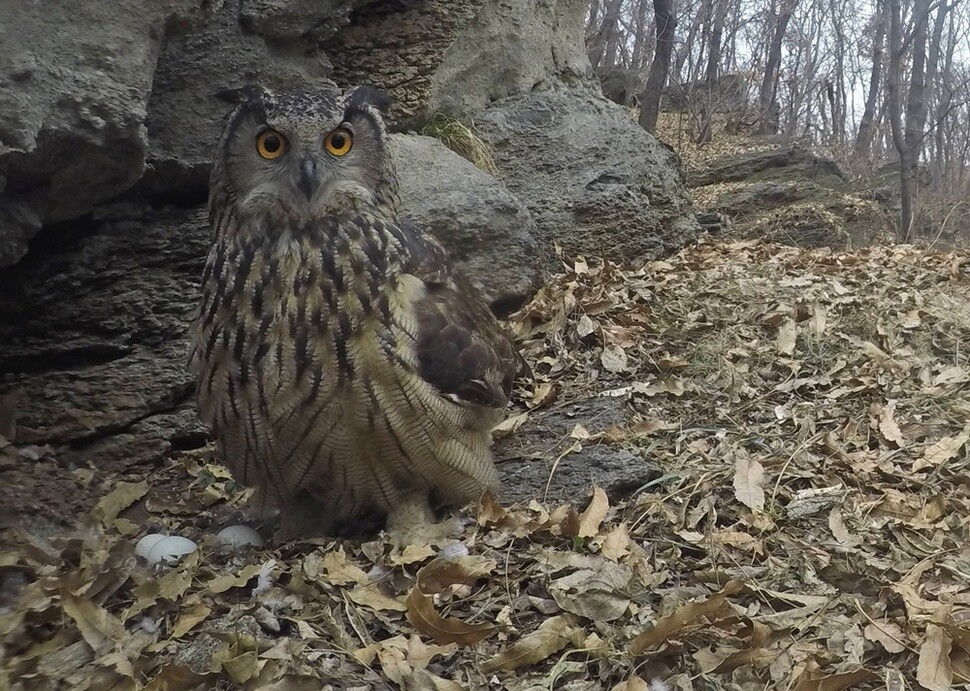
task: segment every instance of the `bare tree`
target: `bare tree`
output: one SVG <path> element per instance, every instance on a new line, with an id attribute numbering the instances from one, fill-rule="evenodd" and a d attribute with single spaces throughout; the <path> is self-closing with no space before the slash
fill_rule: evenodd
<path id="1" fill-rule="evenodd" d="M 870 157 L 874 133 L 876 111 L 880 95 L 884 54 L 884 43 L 888 19 L 888 4 L 880 3 L 875 20 L 872 53 L 872 65 L 864 111 L 859 123 L 853 154 L 857 159 L 864 160 Z"/>
<path id="2" fill-rule="evenodd" d="M 772 36 L 766 59 L 763 76 L 759 93 L 760 117 L 760 124 L 759 131 L 764 134 L 774 133 L 778 131 L 779 107 L 776 99 L 779 68 L 781 62 L 782 44 L 789 22 L 797 4 L 798 0 L 780 0 L 776 14 L 773 1 L 773 21 Z"/>
<path id="3" fill-rule="evenodd" d="M 653 0 L 656 32 L 656 49 L 640 100 L 639 124 L 649 132 L 655 133 L 663 89 L 667 82 L 673 50 L 676 26 L 676 20 L 673 8 L 673 0 Z"/>

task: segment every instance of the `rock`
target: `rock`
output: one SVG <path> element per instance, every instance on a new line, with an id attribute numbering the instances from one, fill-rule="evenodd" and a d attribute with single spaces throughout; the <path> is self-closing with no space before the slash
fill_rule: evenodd
<path id="1" fill-rule="evenodd" d="M 540 241 L 549 246 L 556 242 L 570 255 L 602 256 L 619 261 L 639 263 L 677 249 L 693 239 L 698 231 L 690 198 L 679 174 L 675 155 L 636 124 L 622 107 L 592 94 L 580 92 L 538 92 L 496 101 L 475 122 L 478 133 L 491 148 L 502 181 L 529 208 L 538 227 Z"/>
<path id="2" fill-rule="evenodd" d="M 26 252 L 26 241 L 38 231 L 40 222 L 47 224 L 83 215 L 96 204 L 130 188 L 142 174 L 148 145 L 144 120 L 164 23 L 173 3 L 139 0 L 120 4 L 104 0 L 65 4 L 26 2 L 6 3 L 0 36 L 0 210 L 0 267 L 17 261 Z"/>
<path id="3" fill-rule="evenodd" d="M 397 134 L 391 137 L 391 148 L 398 172 L 403 215 L 409 217 L 440 240 L 455 260 L 483 293 L 487 300 L 507 312 L 527 300 L 538 286 L 542 276 L 534 222 L 528 210 L 495 179 L 443 145 L 440 141 L 429 137 Z"/>
<path id="4" fill-rule="evenodd" d="M 744 238 L 756 238 L 787 245 L 806 248 L 863 246 L 892 237 L 894 220 L 888 209 L 869 195 L 858 195 L 834 161 L 819 156 L 797 145 L 777 143 L 773 137 L 760 140 L 761 150 L 723 158 L 689 174 L 688 178 L 695 187 L 695 197 L 704 210 L 729 220 L 733 235 Z"/>
<path id="5" fill-rule="evenodd" d="M 0 267 L 12 264 L 20 259 L 26 254 L 29 241 L 40 231 L 42 224 L 38 211 L 29 204 L 9 199 L 0 199 Z"/>
<path id="6" fill-rule="evenodd" d="M 629 449 L 595 443 L 584 443 L 579 452 L 563 453 L 575 442 L 569 436 L 576 423 L 582 423 L 592 433 L 613 425 L 622 426 L 628 422 L 625 402 L 615 398 L 596 397 L 531 413 L 529 418 L 515 434 L 501 439 L 494 445 L 501 485 L 500 498 L 503 503 L 522 502 L 547 497 L 550 502 L 567 501 L 580 504 L 589 495 L 594 484 L 603 488 L 612 501 L 622 500 L 663 473 L 658 466 Z M 562 455 L 553 473 L 552 463 Z"/>
<path id="7" fill-rule="evenodd" d="M 819 184 L 832 187 L 845 182 L 845 176 L 834 161 L 820 157 L 797 145 L 786 146 L 726 157 L 708 165 L 703 169 L 690 172 L 687 178 L 689 187 L 699 187 L 713 184 L 738 181 L 753 182 L 766 179 L 812 180 Z"/>
<path id="8" fill-rule="evenodd" d="M 620 105 L 627 106 L 633 105 L 643 89 L 645 76 L 639 69 L 629 68 L 618 65 L 601 65 L 594 70 L 599 81 L 604 96 L 610 100 Z"/>
<path id="9" fill-rule="evenodd" d="M 248 31 L 275 40 L 300 38 L 311 35 L 318 40 L 328 39 L 348 23 L 353 3 L 343 0 L 243 0 L 241 11 L 242 26 Z"/>
<path id="10" fill-rule="evenodd" d="M 492 101 L 532 91 L 541 86 L 548 87 L 557 82 L 580 83 L 591 78 L 591 70 L 585 50 L 585 17 L 589 4 L 583 0 L 485 0 L 472 20 L 456 37 L 447 50 L 431 81 L 429 110 L 473 116 Z"/>
<path id="11" fill-rule="evenodd" d="M 29 518 L 32 528 L 50 529 L 87 511 L 100 493 L 102 480 L 147 471 L 173 450 L 200 447 L 208 436 L 199 424 L 191 394 L 194 385 L 187 366 L 188 329 L 198 302 L 201 274 L 210 239 L 206 213 L 200 210 L 155 213 L 150 218 L 99 223 L 74 221 L 40 235 L 25 260 L 0 272 L 0 394 L 18 390 L 16 443 L 53 445 L 57 460 L 22 463 L 1 473 L 0 506 L 11 507 L 17 520 Z M 80 484 L 70 469 L 87 466 L 96 471 L 92 482 Z"/>
<path id="12" fill-rule="evenodd" d="M 726 226 L 725 219 L 717 212 L 702 212 L 695 215 L 697 221 L 702 231 L 713 234 L 718 234 L 723 232 Z"/>
<path id="13" fill-rule="evenodd" d="M 419 120 L 438 110 L 469 116 L 477 114 L 488 102 L 557 82 L 591 82 L 591 72 L 584 48 L 584 22 L 587 5 L 583 0 L 431 0 L 419 3 L 403 3 L 392 0 L 379 0 L 355 10 L 348 25 L 324 45 L 333 62 L 335 80 L 344 87 L 367 82 L 388 90 L 393 99 L 391 120 L 398 123 Z"/>
<path id="14" fill-rule="evenodd" d="M 88 227 L 76 222 L 59 229 L 60 237 L 45 234 L 46 248 L 0 275 L 0 340 L 6 345 L 0 356 L 0 390 L 20 389 L 16 442 L 81 448 L 96 445 L 101 438 L 111 438 L 125 447 L 123 454 L 100 446 L 99 455 L 129 464 L 159 459 L 168 449 L 157 430 L 143 435 L 150 438 L 138 454 L 134 451 L 138 441 L 118 439 L 120 433 L 138 424 L 148 433 L 152 416 L 172 412 L 189 397 L 193 384 L 187 369 L 188 328 L 197 305 L 201 274 L 209 243 L 209 226 L 202 211 L 165 214 L 147 221 L 120 221 Z"/>
<path id="15" fill-rule="evenodd" d="M 141 187 L 147 194 L 164 197 L 187 197 L 192 201 L 204 201 L 211 161 L 227 115 L 233 109 L 232 92 L 255 81 L 270 89 L 298 86 L 309 89 L 334 87 L 328 78 L 329 63 L 312 38 L 290 38 L 284 41 L 275 41 L 247 31 L 242 25 L 240 0 L 204 4 L 207 9 L 182 33 L 168 36 L 159 59 L 150 99 L 147 125 L 150 145 L 146 175 Z M 278 2 L 274 5 L 285 7 L 298 4 Z M 264 8 L 270 3 L 258 3 Z"/>

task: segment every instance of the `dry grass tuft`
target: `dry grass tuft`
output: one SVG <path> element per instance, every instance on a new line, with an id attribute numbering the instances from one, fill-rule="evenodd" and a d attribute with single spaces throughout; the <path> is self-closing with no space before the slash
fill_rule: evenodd
<path id="1" fill-rule="evenodd" d="M 425 124 L 420 131 L 422 135 L 434 137 L 482 170 L 492 175 L 496 175 L 498 171 L 488 145 L 467 125 L 442 113 L 436 113 Z"/>

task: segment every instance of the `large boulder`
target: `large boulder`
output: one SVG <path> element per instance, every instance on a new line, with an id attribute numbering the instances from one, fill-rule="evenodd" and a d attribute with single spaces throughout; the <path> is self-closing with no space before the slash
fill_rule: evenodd
<path id="1" fill-rule="evenodd" d="M 392 118 L 395 122 L 419 121 L 431 113 L 442 111 L 455 115 L 473 116 L 492 101 L 560 82 L 592 83 L 591 70 L 584 49 L 584 19 L 588 4 L 583 0 L 429 0 L 407 4 L 392 0 L 377 0 L 354 11 L 350 24 L 324 44 L 334 68 L 333 78 L 343 86 L 367 82 L 388 90 L 393 97 Z"/>
<path id="2" fill-rule="evenodd" d="M 286 23 L 298 19 L 285 13 L 273 14 L 271 5 L 285 7 L 286 3 L 260 3 L 225 0 L 224 2 L 206 3 L 202 11 L 168 34 L 158 64 L 150 97 L 147 123 L 150 147 L 143 189 L 154 196 L 204 198 L 211 160 L 227 115 L 234 105 L 232 92 L 256 81 L 269 88 L 301 87 L 309 90 L 334 87 L 328 77 L 330 64 L 311 35 L 274 38 L 290 30 L 299 30 Z M 330 12 L 338 15 L 348 3 L 319 3 L 321 10 L 302 16 L 307 22 L 316 21 Z M 245 22 L 264 34 L 247 30 Z"/>
<path id="3" fill-rule="evenodd" d="M 82 215 L 98 203 L 125 191 L 139 179 L 144 168 L 148 141 L 145 125 L 146 109 L 165 22 L 174 3 L 144 0 L 120 3 L 103 1 L 72 3 L 63 12 L 45 2 L 5 2 L 0 35 L 0 267 L 15 262 L 26 252 L 28 240 L 44 225 Z"/>
<path id="4" fill-rule="evenodd" d="M 698 227 L 689 195 L 677 167 L 676 155 L 635 124 L 624 108 L 597 95 L 582 91 L 544 91 L 503 99 L 491 105 L 474 121 L 478 132 L 489 146 L 504 184 L 528 207 L 536 221 L 541 241 L 550 246 L 556 241 L 569 255 L 603 256 L 620 261 L 642 262 L 680 248 L 696 235 Z"/>
<path id="5" fill-rule="evenodd" d="M 396 134 L 390 141 L 399 177 L 403 216 L 410 217 L 444 244 L 453 258 L 500 313 L 521 304 L 532 295 L 541 280 L 541 264 L 535 224 L 528 210 L 493 177 L 449 149 L 436 139 L 423 136 Z"/>
<path id="6" fill-rule="evenodd" d="M 16 444 L 49 447 L 58 461 L 32 464 L 26 456 L 19 467 L 7 469 L 0 484 L 0 505 L 54 520 L 63 506 L 29 508 L 23 504 L 33 496 L 68 497 L 83 507 L 103 479 L 130 467 L 158 461 L 179 444 L 200 445 L 206 440 L 190 400 L 194 382 L 187 369 L 188 329 L 199 298 L 199 285 L 210 234 L 204 211 L 157 212 L 147 217 L 137 208 L 130 217 L 103 222 L 73 222 L 40 237 L 25 260 L 0 272 L 0 395 L 16 392 Z M 85 495 L 70 469 L 79 466 L 95 469 L 94 483 Z M 37 492 L 24 497 L 20 491 L 36 486 Z"/>
<path id="7" fill-rule="evenodd" d="M 348 23 L 353 3 L 346 0 L 243 0 L 241 8 L 241 23 L 245 29 L 271 40 L 288 40 L 310 38 L 317 40 L 323 40 L 332 36 Z"/>
<path id="8" fill-rule="evenodd" d="M 707 213 L 726 219 L 734 237 L 757 238 L 805 248 L 863 246 L 879 241 L 890 241 L 894 231 L 894 217 L 883 204 L 868 193 L 856 190 L 834 161 L 775 137 L 759 139 L 756 150 L 707 162 L 700 168 L 688 172 L 687 178 L 699 206 Z"/>

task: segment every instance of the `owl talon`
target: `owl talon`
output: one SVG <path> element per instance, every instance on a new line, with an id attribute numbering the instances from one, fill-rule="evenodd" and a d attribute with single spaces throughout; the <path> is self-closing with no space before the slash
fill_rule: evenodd
<path id="1" fill-rule="evenodd" d="M 409 545 L 430 545 L 452 540 L 462 534 L 462 527 L 458 519 L 452 518 L 440 522 L 436 521 L 426 496 L 422 495 L 415 495 L 401 502 L 388 514 L 387 531 L 391 545 L 396 549 L 402 550 Z"/>

